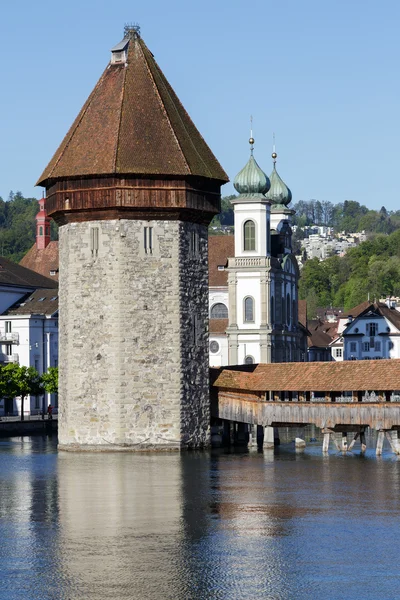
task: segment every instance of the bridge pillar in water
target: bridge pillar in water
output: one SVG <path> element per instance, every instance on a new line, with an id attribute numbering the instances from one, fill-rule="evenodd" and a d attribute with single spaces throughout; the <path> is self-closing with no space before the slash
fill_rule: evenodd
<path id="1" fill-rule="evenodd" d="M 331 431 L 326 429 L 324 429 L 323 432 L 323 442 L 322 451 L 323 453 L 327 453 L 329 450 L 330 437 Z"/>
<path id="2" fill-rule="evenodd" d="M 377 443 L 376 448 L 376 455 L 381 455 L 383 450 L 383 446 L 385 435 L 385 431 L 383 430 L 379 430 L 378 435 Z"/>
<path id="3" fill-rule="evenodd" d="M 398 431 L 396 430 L 392 430 L 390 431 L 386 431 L 386 436 L 390 444 L 392 450 L 396 455 L 400 454 L 400 449 L 398 435 Z"/>

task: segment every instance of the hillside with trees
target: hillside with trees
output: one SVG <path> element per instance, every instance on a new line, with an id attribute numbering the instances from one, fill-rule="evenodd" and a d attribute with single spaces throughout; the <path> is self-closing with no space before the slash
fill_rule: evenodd
<path id="1" fill-rule="evenodd" d="M 10 192 L 9 198 L 5 202 L 0 196 L 0 251 L 1 255 L 18 263 L 34 243 L 36 238 L 36 228 L 35 217 L 39 209 L 38 198 L 26 198 L 19 192 L 14 193 Z M 58 233 L 56 225 L 53 222 L 51 231 L 52 239 L 58 239 Z"/>
<path id="2" fill-rule="evenodd" d="M 306 299 L 311 307 L 317 307 L 339 306 L 349 309 L 370 298 L 372 300 L 384 297 L 400 295 L 400 228 L 389 235 L 379 234 L 355 247 L 350 249 L 344 257 L 333 256 L 321 262 L 316 258 L 306 261 L 303 267 L 299 287 L 300 298 Z"/>
<path id="3" fill-rule="evenodd" d="M 327 201 L 312 200 L 306 201 L 301 200 L 292 206 L 296 212 L 293 219 L 293 224 L 302 227 L 309 225 L 329 226 L 334 228 L 336 232 L 342 232 L 351 233 L 365 231 L 369 233 L 384 233 L 389 234 L 400 228 L 400 211 L 387 211 L 383 205 L 379 211 L 369 209 L 365 206 L 351 200 L 347 200 L 342 203 L 334 204 Z"/>
<path id="4" fill-rule="evenodd" d="M 349 200 L 336 204 L 326 201 L 312 200 L 306 201 L 300 200 L 292 206 L 296 213 L 293 218 L 292 223 L 300 228 L 312 225 L 333 227 L 336 232 L 342 232 L 351 233 L 364 231 L 368 233 L 380 233 L 389 234 L 400 228 L 400 211 L 387 211 L 383 205 L 380 210 L 371 210 L 355 201 Z M 237 196 L 232 195 L 221 198 L 221 214 L 214 217 L 211 226 L 233 226 L 233 207 L 230 201 Z"/>

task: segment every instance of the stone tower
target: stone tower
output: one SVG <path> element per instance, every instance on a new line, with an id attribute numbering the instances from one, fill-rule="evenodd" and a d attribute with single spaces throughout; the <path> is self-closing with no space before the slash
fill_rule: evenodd
<path id="1" fill-rule="evenodd" d="M 209 444 L 208 329 L 207 293 L 208 289 L 207 226 L 220 207 L 220 186 L 229 179 L 199 133 L 141 38 L 138 27 L 125 28 L 125 37 L 112 51 L 110 62 L 37 184 L 47 187 L 47 212 L 59 223 L 60 271 L 60 335 L 59 444 L 61 449 L 152 449 L 202 447 Z"/>

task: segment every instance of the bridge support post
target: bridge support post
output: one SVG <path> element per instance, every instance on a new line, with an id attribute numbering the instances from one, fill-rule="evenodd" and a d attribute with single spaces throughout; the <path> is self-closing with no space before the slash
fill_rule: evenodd
<path id="1" fill-rule="evenodd" d="M 228 420 L 224 420 L 223 423 L 222 446 L 230 446 L 231 444 L 231 422 Z"/>
<path id="2" fill-rule="evenodd" d="M 392 451 L 396 454 L 400 454 L 399 442 L 398 438 L 398 434 L 397 430 L 393 430 L 391 431 L 386 431 L 386 436 L 390 444 Z"/>
<path id="3" fill-rule="evenodd" d="M 249 425 L 250 432 L 249 435 L 249 447 L 256 448 L 258 448 L 258 426 L 256 425 Z"/>
<path id="4" fill-rule="evenodd" d="M 264 430 L 263 447 L 267 449 L 273 449 L 274 447 L 274 428 L 272 427 L 267 426 L 263 428 L 265 429 Z"/>
<path id="5" fill-rule="evenodd" d="M 341 450 L 344 454 L 345 453 L 348 451 L 347 432 L 342 432 Z"/>
<path id="6" fill-rule="evenodd" d="M 379 430 L 378 435 L 376 450 L 376 455 L 381 455 L 383 450 L 383 446 L 385 434 L 385 431 L 383 430 Z"/>
<path id="7" fill-rule="evenodd" d="M 274 446 L 279 446 L 280 444 L 279 429 L 278 427 L 274 427 L 273 429 L 274 439 Z"/>
<path id="8" fill-rule="evenodd" d="M 360 433 L 360 437 L 361 451 L 362 454 L 365 453 L 366 449 L 366 445 L 365 432 L 363 429 Z"/>
<path id="9" fill-rule="evenodd" d="M 322 452 L 324 453 L 328 453 L 329 449 L 330 437 L 330 431 L 326 429 L 324 429 L 323 432 L 323 439 Z"/>
<path id="10" fill-rule="evenodd" d="M 354 437 L 350 444 L 348 448 L 348 451 L 351 451 L 354 445 L 360 434 L 358 432 L 356 433 L 355 433 Z"/>

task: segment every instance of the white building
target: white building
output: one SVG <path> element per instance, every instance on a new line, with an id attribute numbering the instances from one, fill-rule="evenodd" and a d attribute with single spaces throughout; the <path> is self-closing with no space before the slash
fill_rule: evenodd
<path id="1" fill-rule="evenodd" d="M 57 283 L 31 270 L 0 257 L 0 363 L 5 364 L 15 362 L 28 367 L 34 367 L 41 373 L 47 371 L 48 366 L 56 366 L 57 362 L 58 342 L 58 299 Z M 20 414 L 20 398 L 13 401 L 0 400 L 0 416 L 7 414 Z M 24 410 L 28 413 L 41 411 L 43 407 L 43 397 L 39 399 L 25 399 Z M 47 404 L 50 400 L 46 395 L 44 400 Z"/>
<path id="2" fill-rule="evenodd" d="M 298 282 L 299 272 L 297 262 L 291 250 L 291 219 L 293 212 L 288 206 L 293 196 L 276 171 L 276 156 L 273 152 L 274 167 L 270 178 L 260 169 L 253 156 L 253 141 L 251 138 L 251 155 L 248 162 L 235 179 L 234 186 L 240 195 L 233 200 L 235 225 L 234 239 L 230 236 L 210 237 L 209 263 L 210 267 L 210 362 L 211 366 L 304 360 L 306 352 L 304 334 L 298 323 Z"/>
<path id="3" fill-rule="evenodd" d="M 384 303 L 375 303 L 371 304 L 360 314 L 355 318 L 349 316 L 346 328 L 344 330 L 342 335 L 344 342 L 344 360 L 358 360 L 389 359 L 400 358 L 400 313 L 389 301 L 388 304 Z"/>

